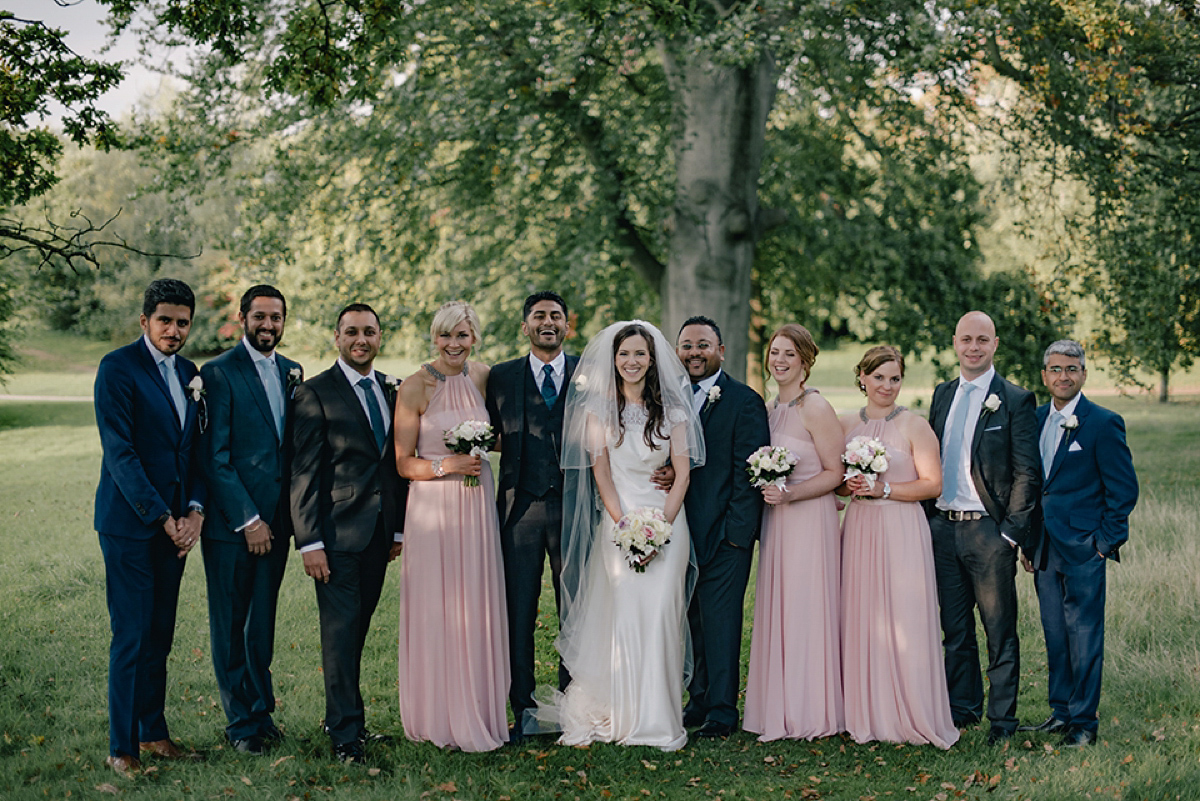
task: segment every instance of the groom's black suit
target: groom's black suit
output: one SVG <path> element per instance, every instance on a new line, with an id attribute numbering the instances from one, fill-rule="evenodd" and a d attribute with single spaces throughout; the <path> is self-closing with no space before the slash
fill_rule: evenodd
<path id="1" fill-rule="evenodd" d="M 740 661 L 744 596 L 751 568 L 754 542 L 758 535 L 762 509 L 762 492 L 752 487 L 745 472 L 747 456 L 771 441 L 764 400 L 753 390 L 722 372 L 716 383 L 721 397 L 705 404 L 700 416 L 705 434 L 705 465 L 691 471 L 690 483 L 684 504 L 699 571 L 689 611 L 689 622 L 693 643 L 694 671 L 688 688 L 690 699 L 684 716 L 736 727 L 738 720 L 737 702 L 740 683 Z"/>
<path id="2" fill-rule="evenodd" d="M 544 562 L 549 557 L 553 589 L 558 603 L 562 562 L 562 474 L 559 464 L 566 391 L 579 358 L 565 355 L 564 378 L 553 409 L 548 409 L 536 386 L 528 355 L 493 366 L 489 376 L 486 403 L 492 424 L 500 436 L 501 453 L 497 501 L 504 566 L 509 638 L 509 652 L 512 679 L 509 696 L 516 726 L 522 730 L 526 710 L 533 708 L 534 674 L 534 638 Z M 560 666 L 560 690 L 569 678 Z"/>
<path id="3" fill-rule="evenodd" d="M 1001 403 L 994 411 L 981 410 L 970 447 L 970 478 L 987 515 L 978 520 L 953 521 L 937 509 L 934 501 L 925 502 L 930 521 L 944 641 L 946 674 L 953 718 L 963 723 L 982 717 L 984 696 L 975 631 L 974 607 L 978 606 L 988 642 L 990 688 L 987 713 L 992 726 L 1011 732 L 1015 729 L 1019 665 L 1015 582 L 1017 550 L 1002 534 L 1031 553 L 1038 534 L 1030 530 L 1040 487 L 1040 465 L 1034 395 L 995 374 L 983 398 L 995 395 Z M 929 420 L 941 442 L 960 378 L 940 384 L 934 391 Z"/>
<path id="4" fill-rule="evenodd" d="M 322 541 L 331 574 L 327 583 L 316 581 L 326 699 L 326 725 L 334 746 L 351 743 L 365 731 L 364 706 L 359 686 L 360 658 L 371 618 L 381 594 L 393 535 L 402 529 L 408 484 L 397 475 L 393 436 L 388 436 L 382 449 L 378 447 L 367 415 L 341 367 L 337 364 L 296 388 L 293 408 L 291 510 L 297 549 Z M 394 413 L 396 391 L 384 388 L 386 416 Z M 372 379 L 382 383 L 384 375 L 376 371 Z"/>

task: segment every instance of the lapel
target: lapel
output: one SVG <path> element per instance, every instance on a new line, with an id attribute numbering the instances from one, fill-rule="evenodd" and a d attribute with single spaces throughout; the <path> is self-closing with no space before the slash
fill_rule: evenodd
<path id="1" fill-rule="evenodd" d="M 700 415 L 702 424 L 706 428 L 709 420 L 716 406 L 721 401 L 710 402 L 706 396 Z M 721 388 L 722 397 L 725 393 L 726 385 L 728 381 L 728 376 L 723 370 L 716 383 L 712 386 Z"/>
<path id="2" fill-rule="evenodd" d="M 368 417 L 359 400 L 356 389 L 351 385 L 348 378 L 340 366 L 336 362 L 332 368 L 334 375 L 334 384 L 344 404 L 350 408 L 352 414 L 357 420 L 367 441 L 373 445 L 375 441 L 375 436 Z"/>
<path id="3" fill-rule="evenodd" d="M 940 443 L 943 436 L 945 424 L 951 403 L 944 401 L 948 397 L 952 400 L 957 390 L 960 378 L 955 378 L 943 385 L 945 388 L 939 393 L 934 394 L 940 396 L 932 409 L 931 425 Z"/>
<path id="4" fill-rule="evenodd" d="M 1007 412 L 1004 408 L 1004 396 L 1002 379 L 997 371 L 993 376 L 988 388 L 981 401 L 980 413 L 976 423 L 971 446 L 971 461 L 972 465 L 976 464 L 977 454 L 982 434 L 991 419 L 1002 413 Z M 1001 406 L 994 412 L 988 412 L 982 405 L 994 393 L 1001 401 Z"/>
<path id="5" fill-rule="evenodd" d="M 252 357 L 246 349 L 244 342 L 238 342 L 234 356 L 236 369 L 244 383 L 246 390 L 254 400 L 262 416 L 267 428 L 274 432 L 278 441 L 278 433 L 276 429 L 265 390 L 256 365 Z M 279 362 L 277 356 L 277 367 Z"/>
<path id="6" fill-rule="evenodd" d="M 152 383 L 157 386 L 162 396 L 168 416 L 172 422 L 177 435 L 182 434 L 178 415 L 168 387 L 157 364 L 143 337 L 137 341 L 139 346 L 138 351 L 143 369 L 147 374 Z M 176 360 L 176 370 L 178 375 L 178 360 Z M 185 420 L 188 411 L 185 407 Z M 181 377 L 181 386 L 185 385 Z M 185 404 L 187 392 L 185 388 Z"/>
<path id="7" fill-rule="evenodd" d="M 515 401 L 515 418 L 513 426 L 515 430 L 523 428 L 525 424 L 525 405 L 526 401 L 525 384 L 531 373 L 528 353 L 520 362 L 510 385 L 510 391 Z M 520 436 L 513 439 L 520 441 Z M 564 381 L 564 390 L 566 385 Z"/>
<path id="8" fill-rule="evenodd" d="M 1058 445 L 1049 473 L 1046 477 L 1045 484 L 1049 485 L 1062 465 L 1069 450 L 1070 445 L 1077 436 L 1079 427 L 1073 429 L 1064 429 L 1062 437 Z M 1091 404 L 1081 395 L 1074 412 L 1076 419 L 1080 427 L 1084 424 Z M 1049 413 L 1049 407 L 1047 407 L 1046 417 Z M 1041 430 L 1039 427 L 1039 435 Z"/>

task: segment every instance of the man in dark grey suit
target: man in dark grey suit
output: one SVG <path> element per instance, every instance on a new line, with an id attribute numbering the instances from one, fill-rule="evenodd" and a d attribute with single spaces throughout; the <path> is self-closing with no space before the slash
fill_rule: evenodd
<path id="1" fill-rule="evenodd" d="M 998 744 L 1011 737 L 1017 725 L 1016 708 L 1020 666 L 1015 579 L 1018 546 L 1030 551 L 1036 544 L 1036 534 L 1030 530 L 1040 486 L 1034 395 L 997 375 L 992 362 L 999 342 L 990 316 L 974 310 L 958 320 L 953 344 L 960 364 L 960 377 L 937 386 L 931 403 L 930 422 L 941 443 L 943 490 L 936 502 L 928 504 L 945 652 L 945 662 L 952 717 L 959 728 L 978 722 L 982 715 L 984 694 L 975 629 L 975 606 L 987 635 L 990 690 L 988 700 L 989 744 Z"/>
<path id="2" fill-rule="evenodd" d="M 699 737 L 725 737 L 737 730 L 742 626 L 745 592 L 751 568 L 754 542 L 758 535 L 762 508 L 762 494 L 751 485 L 745 472 L 747 456 L 771 440 L 764 401 L 756 392 L 723 372 L 724 347 L 718 326 L 712 319 L 696 316 L 684 322 L 677 339 L 677 352 L 692 382 L 695 408 L 703 426 L 706 452 L 704 465 L 692 471 L 685 506 L 699 573 L 688 613 L 694 657 L 693 675 L 688 688 L 690 698 L 684 713 L 685 726 L 700 725 Z"/>
<path id="3" fill-rule="evenodd" d="M 276 352 L 286 321 L 286 300 L 276 288 L 261 284 L 245 291 L 237 315 L 245 333 L 240 343 L 201 367 L 206 393 L 207 420 L 201 439 L 209 491 L 209 513 L 203 529 L 202 547 L 206 576 L 213 664 L 227 721 L 226 737 L 236 750 L 257 755 L 282 736 L 272 719 L 275 703 L 271 675 L 277 600 L 287 561 L 291 528 L 287 487 L 286 435 L 291 395 L 304 376 L 300 365 Z"/>
<path id="4" fill-rule="evenodd" d="M 326 698 L 325 725 L 336 757 L 343 762 L 364 763 L 366 742 L 385 738 L 368 733 L 359 679 L 363 645 L 383 587 L 386 565 L 400 553 L 407 484 L 398 477 L 391 427 L 396 397 L 396 380 L 372 369 L 383 337 L 377 313 L 366 304 L 354 303 L 340 312 L 334 335 L 340 358 L 332 367 L 298 386 L 294 398 L 290 498 L 296 545 L 302 554 L 305 571 L 315 582 L 320 619 L 322 658 Z"/>
<path id="5" fill-rule="evenodd" d="M 545 291 L 530 295 L 524 302 L 521 331 L 530 341 L 530 354 L 494 366 L 489 377 L 486 402 L 491 421 L 500 438 L 501 457 L 497 500 L 504 565 L 512 680 L 509 695 L 514 721 L 509 742 L 518 742 L 534 729 L 527 725 L 527 711 L 534 707 L 534 637 L 544 564 L 548 556 L 557 607 L 559 600 L 562 559 L 562 473 L 559 466 L 565 393 L 578 359 L 563 353 L 562 346 L 569 329 L 567 303 L 556 293 Z M 570 677 L 560 665 L 559 688 L 564 689 Z"/>

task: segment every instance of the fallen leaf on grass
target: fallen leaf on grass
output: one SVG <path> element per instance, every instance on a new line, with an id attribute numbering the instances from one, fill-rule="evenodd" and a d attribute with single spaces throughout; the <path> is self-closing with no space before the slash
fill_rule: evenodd
<path id="1" fill-rule="evenodd" d="M 103 783 L 95 786 L 96 790 L 103 793 L 115 794 L 119 794 L 119 789 L 111 783 Z"/>
<path id="2" fill-rule="evenodd" d="M 241 782 L 248 786 L 253 786 L 253 782 L 247 776 L 241 776 Z"/>
<path id="3" fill-rule="evenodd" d="M 1129 764 L 1133 762 L 1134 758 L 1132 754 L 1128 754 L 1127 756 L 1122 759 L 1122 764 Z"/>
<path id="4" fill-rule="evenodd" d="M 457 789 L 456 782 L 450 781 L 438 785 L 434 788 L 437 790 L 448 793 L 456 793 Z"/>
<path id="5" fill-rule="evenodd" d="M 294 758 L 294 755 L 287 755 L 277 759 L 271 763 L 271 767 L 273 768 L 277 767 L 284 762 L 290 759 Z"/>
<path id="6" fill-rule="evenodd" d="M 381 772 L 381 768 L 373 767 L 368 769 L 368 775 L 372 777 L 378 776 Z"/>

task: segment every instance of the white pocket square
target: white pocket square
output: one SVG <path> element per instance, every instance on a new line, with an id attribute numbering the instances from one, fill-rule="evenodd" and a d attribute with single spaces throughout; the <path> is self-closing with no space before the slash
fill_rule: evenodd
<path id="1" fill-rule="evenodd" d="M 1078 442 L 1072 442 L 1068 448 L 1068 452 L 1078 452 L 1083 450 Z"/>
<path id="2" fill-rule="evenodd" d="M 991 427 L 989 427 L 984 429 L 985 433 L 986 432 L 1001 430 L 1003 427 L 999 425 Z"/>

